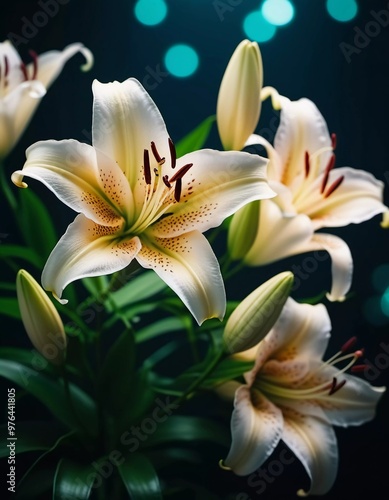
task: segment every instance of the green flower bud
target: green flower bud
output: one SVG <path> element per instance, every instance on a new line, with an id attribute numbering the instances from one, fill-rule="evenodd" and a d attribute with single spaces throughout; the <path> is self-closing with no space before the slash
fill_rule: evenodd
<path id="1" fill-rule="evenodd" d="M 260 200 L 256 200 L 245 205 L 237 211 L 231 219 L 228 231 L 228 237 L 227 244 L 229 253 L 232 260 L 238 260 L 244 258 L 252 246 L 257 236 L 259 230 L 260 212 Z"/>
<path id="2" fill-rule="evenodd" d="M 33 277 L 26 270 L 20 269 L 17 275 L 16 282 L 17 297 L 22 320 L 28 335 L 33 345 L 47 360 L 56 365 L 60 365 L 65 362 L 67 341 L 63 323 L 56 309 L 46 293 Z"/>
<path id="3" fill-rule="evenodd" d="M 264 338 L 274 325 L 277 320 L 288 297 L 293 283 L 294 275 L 290 272 L 283 272 L 271 278 L 255 290 L 242 301 L 233 312 L 228 320 L 225 328 L 223 337 L 225 346 L 227 351 L 232 354 L 247 350 L 258 344 Z"/>
<path id="4" fill-rule="evenodd" d="M 263 82 L 263 68 L 261 55 L 257 43 L 244 40 L 236 48 L 226 68 L 219 90 L 217 105 L 217 123 L 221 141 L 225 150 L 241 150 L 249 137 L 254 131 L 259 120 L 261 105 L 260 94 Z"/>

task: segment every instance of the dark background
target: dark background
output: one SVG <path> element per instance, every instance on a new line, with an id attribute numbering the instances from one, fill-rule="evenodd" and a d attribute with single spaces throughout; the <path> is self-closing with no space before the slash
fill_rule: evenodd
<path id="1" fill-rule="evenodd" d="M 145 84 L 153 81 L 147 75 L 158 66 L 164 71 L 163 55 L 172 44 L 183 42 L 195 47 L 201 59 L 197 73 L 187 79 L 167 75 L 147 88 L 161 111 L 173 140 L 177 141 L 209 115 L 215 113 L 218 88 L 226 65 L 237 44 L 246 37 L 241 27 L 244 17 L 259 6 L 259 1 L 243 0 L 231 11 L 226 11 L 221 21 L 211 0 L 166 0 L 169 10 L 163 23 L 151 28 L 138 23 L 133 14 L 134 1 L 71 0 L 59 8 L 58 13 L 25 44 L 21 43 L 17 48 L 27 58 L 29 48 L 41 53 L 51 49 L 60 49 L 73 42 L 83 42 L 95 55 L 95 65 L 89 73 L 82 73 L 77 69 L 83 61 L 81 56 L 73 57 L 45 96 L 29 127 L 5 163 L 9 173 L 23 166 L 25 148 L 37 140 L 73 138 L 87 142 L 85 131 L 90 131 L 92 98 L 91 85 L 94 78 L 104 82 L 135 77 Z M 350 166 L 367 170 L 385 182 L 386 200 L 388 205 L 389 155 L 389 27 L 384 27 L 347 61 L 339 45 L 343 43 L 353 45 L 358 28 L 363 31 L 373 19 L 371 11 L 389 10 L 389 3 L 377 0 L 358 0 L 359 14 L 349 23 L 337 23 L 326 12 L 324 0 L 295 0 L 296 17 L 291 24 L 280 29 L 272 40 L 261 45 L 265 74 L 265 85 L 271 85 L 293 100 L 306 96 L 315 102 L 326 119 L 330 130 L 338 135 L 337 166 Z M 372 273 L 379 266 L 388 263 L 388 232 L 379 227 L 380 216 L 363 224 L 332 230 L 349 244 L 354 258 L 355 268 L 352 299 L 342 304 L 327 304 L 333 324 L 332 351 L 353 335 L 357 335 L 360 345 L 366 346 L 365 358 L 374 365 L 381 363 L 374 384 L 383 385 L 388 380 L 389 358 L 383 357 L 381 343 L 389 344 L 388 331 L 389 318 L 365 315 L 370 299 L 378 299 L 379 292 L 372 284 Z M 336 430 L 339 441 L 340 468 L 336 485 L 325 498 L 382 498 L 387 491 L 388 403 L 386 394 L 379 405 L 377 418 L 362 427 Z M 214 465 L 206 476 L 197 477 L 199 482 L 212 486 L 214 492 L 220 491 L 220 498 L 264 498 L 292 498 L 294 492 L 306 482 L 302 467 L 296 461 L 271 483 L 263 494 L 257 495 L 245 478 L 234 479 Z M 244 270 L 238 280 L 227 285 L 228 298 L 240 299 L 276 272 L 303 264 L 304 255 L 262 269 Z M 5 40 L 10 33 L 20 34 L 26 19 L 31 20 L 40 7 L 37 1 L 15 1 L 3 5 L 0 21 L 0 40 Z M 293 294 L 298 298 L 314 295 L 330 284 L 330 264 L 328 259 Z M 57 220 L 58 231 L 61 235 L 74 215 L 35 182 L 34 189 L 45 196 Z M 274 136 L 274 113 L 265 102 L 258 129 L 268 140 Z M 12 333 L 7 326 L 1 337 L 2 345 L 15 345 L 21 342 L 19 330 Z M 11 242 L 14 232 L 7 220 L 0 220 L 0 233 L 8 233 Z M 221 148 L 214 128 L 207 146 Z"/>

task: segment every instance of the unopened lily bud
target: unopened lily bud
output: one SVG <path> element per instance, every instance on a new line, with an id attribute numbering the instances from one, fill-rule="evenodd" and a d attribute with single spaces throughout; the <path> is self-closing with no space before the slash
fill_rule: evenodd
<path id="1" fill-rule="evenodd" d="M 35 348 L 49 361 L 54 364 L 59 365 L 63 364 L 65 360 L 67 340 L 63 323 L 56 309 L 44 290 L 37 282 L 27 271 L 22 269 L 17 273 L 16 284 L 17 296 L 22 320 L 25 328 L 30 339 Z"/>
<path id="2" fill-rule="evenodd" d="M 278 318 L 289 295 L 294 279 L 293 273 L 289 272 L 283 272 L 271 278 L 255 290 L 242 301 L 233 312 L 228 320 L 225 328 L 223 337 L 225 345 L 227 351 L 232 354 L 247 350 L 258 344 L 264 338 L 274 325 Z"/>
<path id="3" fill-rule="evenodd" d="M 254 131 L 259 120 L 261 105 L 260 94 L 263 82 L 263 70 L 261 54 L 257 43 L 244 40 L 236 48 L 228 64 L 220 86 L 217 104 L 217 123 L 221 141 L 225 150 L 241 150 L 249 137 Z"/>
<path id="4" fill-rule="evenodd" d="M 228 233 L 227 245 L 229 254 L 232 260 L 238 260 L 244 258 L 252 246 L 258 233 L 259 228 L 260 210 L 260 200 L 256 200 L 243 206 L 235 213 L 230 222 Z"/>

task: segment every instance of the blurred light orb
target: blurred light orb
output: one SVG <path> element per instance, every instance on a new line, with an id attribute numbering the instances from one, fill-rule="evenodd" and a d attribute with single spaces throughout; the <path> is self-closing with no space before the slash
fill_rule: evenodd
<path id="1" fill-rule="evenodd" d="M 178 44 L 173 46 L 168 49 L 165 55 L 165 65 L 168 71 L 174 76 L 183 78 L 191 75 L 197 70 L 199 63 L 199 58 L 197 52 L 191 46 L 183 44 Z"/>
<path id="2" fill-rule="evenodd" d="M 262 6 L 261 12 L 264 18 L 270 23 L 276 26 L 283 26 L 289 23 L 293 20 L 294 16 L 294 7 L 292 3 L 288 0 L 266 0 Z"/>
<path id="3" fill-rule="evenodd" d="M 273 38 L 276 32 L 276 27 L 265 19 L 261 11 L 255 11 L 248 14 L 245 18 L 243 24 L 243 28 L 248 38 L 254 41 L 259 42 L 264 42 L 268 41 Z"/>
<path id="4" fill-rule="evenodd" d="M 384 314 L 382 306 L 382 298 L 379 296 L 369 297 L 364 303 L 363 306 L 363 313 L 367 321 L 371 324 L 375 326 L 381 326 L 385 325 L 389 323 L 389 317 Z M 389 295 L 388 298 L 389 301 Z"/>
<path id="5" fill-rule="evenodd" d="M 378 292 L 386 292 L 389 286 L 389 264 L 382 264 L 373 270 L 371 279 L 374 287 Z"/>
<path id="6" fill-rule="evenodd" d="M 355 18 L 358 12 L 358 5 L 356 0 L 327 0 L 326 6 L 327 10 L 331 17 L 340 22 L 346 22 L 350 21 Z"/>
<path id="7" fill-rule="evenodd" d="M 134 11 L 135 15 L 138 21 L 143 24 L 149 26 L 154 26 L 160 24 L 165 18 L 167 14 L 167 5 L 164 0 L 140 0 L 135 4 Z"/>
<path id="8" fill-rule="evenodd" d="M 380 303 L 383 314 L 389 318 L 389 286 L 388 286 L 385 291 L 381 298 L 381 303 Z"/>

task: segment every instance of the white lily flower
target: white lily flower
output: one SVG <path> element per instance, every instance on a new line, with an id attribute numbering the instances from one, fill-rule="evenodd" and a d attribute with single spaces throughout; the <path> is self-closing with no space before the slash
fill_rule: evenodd
<path id="1" fill-rule="evenodd" d="M 316 305 L 300 304 L 289 298 L 280 317 L 272 330 L 258 345 L 255 356 L 252 349 L 247 353 L 255 359 L 254 369 L 245 374 L 246 384 L 239 386 L 235 393 L 234 409 L 231 422 L 232 442 L 228 456 L 223 462 L 223 467 L 229 468 L 239 475 L 250 475 L 265 462 L 282 439 L 302 463 L 311 481 L 310 492 L 299 490 L 299 496 L 326 494 L 335 482 L 338 465 L 338 450 L 333 425 L 344 426 L 359 425 L 374 418 L 376 405 L 385 391 L 385 387 L 374 387 L 362 379 L 345 373 L 362 356 L 363 351 L 350 352 L 356 339 L 352 339 L 343 346 L 340 351 L 324 363 L 322 359 L 330 337 L 331 323 L 326 308 L 321 304 Z M 231 389 L 236 387 L 230 382 L 226 390 L 222 391 L 223 397 L 227 397 Z M 335 367 L 339 363 L 343 364 L 342 368 Z M 364 366 L 356 365 L 356 371 Z"/>
<path id="2" fill-rule="evenodd" d="M 304 98 L 297 101 L 291 101 L 279 95 L 277 101 L 281 107 L 281 121 L 275 137 L 274 147 L 260 136 L 252 135 L 246 144 L 261 144 L 266 148 L 270 161 L 268 171 L 269 184 L 277 193 L 276 199 L 260 202 L 260 213 L 256 215 L 258 231 L 250 247 L 243 255 L 238 255 L 249 265 L 256 266 L 270 263 L 288 256 L 316 250 L 326 250 L 330 254 L 332 261 L 332 291 L 327 297 L 331 300 L 343 300 L 351 285 L 353 264 L 350 250 L 344 241 L 337 236 L 315 232 L 321 228 L 345 226 L 352 223 L 360 223 L 386 211 L 387 207 L 383 203 L 383 190 L 384 184 L 368 172 L 347 167 L 335 168 L 335 156 L 336 138 L 334 134 L 330 135 L 325 121 L 314 103 Z M 246 206 L 233 219 L 237 218 L 231 228 L 238 227 L 242 231 L 239 222 L 245 220 L 247 225 Z M 238 248 L 236 244 L 230 249 L 234 257 Z M 231 246 L 234 242 L 234 234 L 229 234 Z"/>
<path id="3" fill-rule="evenodd" d="M 68 46 L 62 51 L 50 51 L 38 56 L 35 52 L 30 51 L 32 62 L 28 64 L 24 63 L 16 50 L 8 40 L 0 44 L 0 159 L 5 157 L 15 145 L 26 128 L 47 88 L 51 85 L 58 76 L 66 62 L 76 53 L 81 52 L 87 60 L 82 67 L 83 72 L 89 70 L 93 63 L 93 57 L 90 51 L 80 43 L 75 43 Z"/>
<path id="4" fill-rule="evenodd" d="M 23 180 L 25 175 L 41 181 L 69 206 L 80 213 L 51 253 L 42 274 L 42 285 L 60 298 L 65 285 L 77 279 L 113 273 L 126 267 L 135 258 L 141 266 L 153 269 L 179 296 L 199 323 L 210 317 L 223 317 L 226 305 L 224 287 L 217 259 L 202 232 L 219 225 L 223 220 L 249 201 L 274 196 L 274 192 L 269 188 L 265 175 L 267 160 L 258 156 L 240 152 L 197 151 L 176 159 L 175 147 L 168 134 L 163 120 L 156 106 L 146 91 L 136 79 L 129 79 L 122 83 L 116 82 L 105 84 L 95 81 L 93 85 L 94 96 L 92 146 L 71 140 L 38 142 L 27 149 L 27 160 L 22 170 L 15 172 L 11 178 L 19 187 L 27 187 Z"/>

